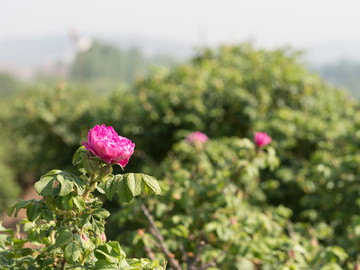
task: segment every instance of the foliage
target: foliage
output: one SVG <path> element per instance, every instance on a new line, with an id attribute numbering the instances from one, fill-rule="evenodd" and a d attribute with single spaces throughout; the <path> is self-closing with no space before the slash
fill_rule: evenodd
<path id="1" fill-rule="evenodd" d="M 17 80 L 13 77 L 12 76 L 5 73 L 0 73 L 0 97 L 3 98 L 14 96 L 15 94 L 19 93 L 24 86 L 21 82 Z"/>
<path id="2" fill-rule="evenodd" d="M 349 100 L 344 93 L 328 85 L 299 62 L 299 53 L 289 48 L 270 50 L 256 49 L 248 43 L 237 46 L 224 46 L 214 50 L 206 49 L 191 61 L 177 67 L 171 71 L 157 70 L 128 89 L 118 90 L 108 97 L 93 97 L 87 92 L 66 87 L 35 90 L 24 95 L 0 115 L 0 120 L 5 130 L 3 141 L 15 141 L 9 147 L 11 155 L 5 157 L 4 163 L 21 177 L 30 172 L 37 176 L 54 167 L 64 167 L 86 132 L 89 125 L 107 123 L 136 142 L 134 160 L 127 169 L 149 173 L 158 168 L 157 176 L 162 178 L 160 184 L 165 191 L 158 199 L 147 200 L 147 209 L 143 208 L 139 200 L 115 215 L 108 226 L 110 238 L 126 238 L 127 246 L 124 250 L 137 257 L 144 255 L 143 248 L 148 246 L 158 255 L 161 249 L 153 243 L 154 237 L 144 227 L 149 225 L 152 216 L 163 236 L 165 244 L 184 267 L 196 257 L 196 246 L 184 236 L 183 231 L 196 236 L 193 242 L 201 245 L 203 234 L 207 237 L 202 254 L 212 250 L 207 257 L 203 255 L 194 267 L 212 262 L 215 257 L 222 263 L 242 261 L 235 252 L 240 249 L 245 264 L 255 267 L 259 261 L 264 268 L 279 269 L 293 263 L 293 268 L 336 269 L 336 264 L 344 268 L 354 268 L 359 254 L 359 191 L 357 187 L 359 180 L 358 161 L 360 116 L 358 102 Z M 272 138 L 271 146 L 276 150 L 280 165 L 269 168 L 266 159 L 272 150 L 255 153 L 248 142 L 249 157 L 236 152 L 238 138 L 252 138 L 257 131 L 266 131 Z M 203 131 L 212 139 L 202 151 L 190 144 L 179 141 L 192 131 Z M 248 175 L 243 172 L 236 176 L 238 157 L 248 161 L 245 166 L 251 171 L 261 171 L 261 177 Z M 240 243 L 222 239 L 221 230 L 229 230 L 229 235 L 235 235 L 245 227 L 246 232 L 239 236 Z M 206 235 L 204 225 L 213 222 L 222 224 L 214 226 Z M 232 184 L 229 190 L 215 189 L 224 182 Z M 230 225 L 230 210 L 238 222 Z M 267 239 L 264 249 L 257 249 L 263 239 Z M 116 211 L 120 210 L 117 204 L 106 204 Z M 242 191 L 236 196 L 230 191 L 237 188 Z M 292 247 L 295 251 L 296 261 L 291 261 Z M 231 182 L 232 177 L 242 179 L 235 183 Z M 189 254 L 183 255 L 180 243 Z M 227 254 L 215 253 L 225 249 Z M 186 223 L 190 218 L 195 223 Z M 259 230 L 250 231 L 251 226 Z M 207 189 L 208 185 L 215 190 Z"/>
<path id="3" fill-rule="evenodd" d="M 321 240 L 328 244 L 337 244 L 348 250 L 352 261 L 356 260 L 358 247 L 356 234 L 357 218 L 360 209 L 356 203 L 359 195 L 355 186 L 357 182 L 357 151 L 358 103 L 349 100 L 343 92 L 337 91 L 325 83 L 317 76 L 309 72 L 298 60 L 298 53 L 290 49 L 280 49 L 272 51 L 257 50 L 249 44 L 233 47 L 224 46 L 216 50 L 206 50 L 191 62 L 180 66 L 171 72 L 159 72 L 134 86 L 131 91 L 137 96 L 128 95 L 124 105 L 119 106 L 124 95 L 115 95 L 110 102 L 112 110 L 113 124 L 127 134 L 131 134 L 135 139 L 141 137 L 138 144 L 144 152 L 140 155 L 157 163 L 162 161 L 177 140 L 188 130 L 203 130 L 212 138 L 226 136 L 253 137 L 254 131 L 265 130 L 273 137 L 273 145 L 277 148 L 281 166 L 273 171 L 265 171 L 261 188 L 267 195 L 266 203 L 274 206 L 282 204 L 293 210 L 293 221 L 309 222 L 315 226 L 327 225 L 329 233 L 323 235 Z"/>
<path id="4" fill-rule="evenodd" d="M 87 132 L 88 127 L 98 120 L 96 113 L 96 104 L 91 94 L 84 90 L 71 88 L 60 82 L 54 89 L 44 87 L 25 92 L 13 103 L 8 106 L 8 115 L 2 115 L 1 122 L 5 133 L 3 137 L 15 142 L 7 146 L 7 151 L 12 155 L 7 155 L 6 160 L 8 164 L 15 169 L 16 176 L 22 184 L 31 183 L 41 175 L 47 171 L 54 167 L 69 167 L 67 160 L 71 159 L 72 155 Z M 100 105 L 102 99 L 97 99 Z"/>
<path id="5" fill-rule="evenodd" d="M 106 89 L 112 89 L 118 84 L 129 84 L 134 82 L 138 78 L 144 76 L 148 69 L 148 64 L 147 60 L 137 48 L 131 48 L 127 50 L 122 50 L 114 46 L 97 41 L 95 41 L 91 46 L 89 50 L 78 53 L 71 67 L 69 76 L 72 81 L 88 84 L 98 92 L 102 92 Z"/>
<path id="6" fill-rule="evenodd" d="M 2 143 L 0 146 L 0 184 L 2 188 L 0 190 L 0 213 L 3 213 L 9 206 L 15 202 L 20 195 L 21 191 L 20 185 L 18 183 L 15 178 L 15 173 L 12 167 L 8 164 L 9 148 L 9 144 Z M 8 137 L 4 128 L 0 133 L 0 142 L 8 142 Z M 4 105 L 3 107 L 5 110 L 6 108 Z"/>
<path id="7" fill-rule="evenodd" d="M 291 223 L 292 211 L 284 206 L 271 207 L 262 205 L 267 197 L 260 186 L 271 184 L 262 181 L 260 172 L 266 168 L 272 170 L 279 164 L 273 148 L 260 149 L 254 146 L 248 139 L 226 138 L 208 141 L 202 148 L 184 141 L 175 145 L 174 150 L 161 165 L 161 173 L 163 180 L 159 183 L 166 189 L 159 197 L 147 200 L 145 204 L 149 205 L 160 231 L 157 234 L 144 217 L 145 213 L 140 206 L 143 202 L 137 201 L 131 207 L 122 210 L 117 221 L 126 224 L 128 215 L 135 215 L 134 219 L 136 226 L 119 234 L 118 239 L 123 242 L 127 241 L 128 248 L 137 256 L 150 256 L 153 252 L 157 257 L 164 253 L 168 258 L 173 256 L 180 262 L 181 268 L 169 264 L 174 269 L 204 269 L 206 265 L 212 269 L 327 269 L 327 267 L 344 265 L 348 256 L 342 248 L 334 246 L 323 247 L 318 240 L 318 229 Z M 159 233 L 163 236 L 165 244 L 171 252 L 166 254 L 159 238 Z M 261 207 L 255 206 L 261 202 Z"/>
<path id="8" fill-rule="evenodd" d="M 0 163 L 0 184 L 2 187 L 0 190 L 0 211 L 4 209 L 4 210 L 16 201 L 16 200 L 19 196 L 21 191 L 20 187 L 16 181 L 14 181 L 15 178 L 13 174 L 14 174 L 10 167 L 6 166 L 6 164 Z"/>
<path id="9" fill-rule="evenodd" d="M 142 149 L 151 156 L 155 146 L 157 154 L 155 158 L 160 161 L 166 154 L 179 137 L 178 130 L 202 130 L 212 137 L 225 136 L 249 136 L 253 134 L 256 122 L 263 120 L 282 108 L 288 108 L 301 111 L 316 108 L 322 96 L 327 95 L 334 98 L 336 102 L 333 107 L 342 103 L 343 98 L 329 90 L 322 81 L 298 63 L 298 53 L 288 49 L 282 49 L 271 51 L 258 50 L 247 44 L 235 47 L 224 46 L 217 50 L 206 50 L 190 62 L 178 67 L 171 72 L 158 71 L 147 79 L 136 84 L 131 90 L 124 103 L 124 93 L 115 94 L 110 100 L 112 113 L 107 113 L 112 116 L 111 122 L 127 134 L 129 133 L 142 138 Z"/>
<path id="10" fill-rule="evenodd" d="M 15 211 L 15 217 L 20 209 L 26 209 L 27 218 L 21 222 L 23 229 L 28 235 L 25 239 L 19 238 L 13 231 L 0 226 L 0 261 L 1 269 L 159 269 L 164 269 L 157 261 L 152 262 L 146 259 L 127 259 L 125 253 L 118 242 L 112 241 L 106 242 L 104 231 L 105 220 L 110 214 L 106 209 L 102 208 L 102 201 L 92 194 L 96 189 L 111 199 L 116 194 L 122 199 L 128 201 L 146 191 L 148 193 L 159 193 L 160 189 L 156 180 L 152 177 L 142 174 L 112 175 L 112 165 L 106 163 L 86 150 L 81 146 L 76 152 L 73 159 L 73 165 L 77 167 L 81 174 L 76 175 L 66 171 L 52 170 L 41 177 L 39 181 L 35 183 L 35 189 L 43 198 L 39 200 L 32 199 L 27 201 L 21 200 L 8 210 L 9 216 Z M 33 245 L 37 248 L 29 248 L 29 244 Z"/>

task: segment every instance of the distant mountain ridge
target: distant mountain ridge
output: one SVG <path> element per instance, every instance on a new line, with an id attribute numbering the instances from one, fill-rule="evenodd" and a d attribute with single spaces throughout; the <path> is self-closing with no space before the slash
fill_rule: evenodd
<path id="1" fill-rule="evenodd" d="M 348 60 L 354 62 L 360 62 L 360 42 L 352 42 L 336 41 L 325 43 L 310 47 L 306 49 L 306 59 L 314 65 L 323 65 L 332 64 L 341 60 Z"/>
<path id="2" fill-rule="evenodd" d="M 0 69 L 3 69 L 7 66 L 12 67 L 17 66 L 20 68 L 36 68 L 51 63 L 66 61 L 66 58 L 70 52 L 75 50 L 74 45 L 71 40 L 70 36 L 62 35 L 64 36 L 48 36 L 31 39 L 27 38 L 21 39 L 13 39 L 4 41 L 0 41 Z M 102 36 L 98 37 L 90 37 L 112 44 L 121 48 L 137 47 L 147 56 L 152 56 L 160 54 L 170 55 L 176 59 L 183 59 L 192 55 L 194 51 L 191 45 L 184 43 L 173 41 L 139 37 L 133 36 L 125 36 L 113 37 Z"/>
<path id="3" fill-rule="evenodd" d="M 32 39 L 28 38 L 22 38 L 0 41 L 0 72 L 3 71 L 22 77 L 29 77 L 37 70 L 43 67 L 67 63 L 76 50 L 75 46 L 71 39 L 70 35 L 57 35 L 53 36 L 36 37 Z M 136 47 L 140 49 L 145 56 L 152 57 L 156 55 L 167 55 L 179 61 L 189 59 L 195 52 L 195 46 L 183 42 L 136 36 L 99 36 L 89 37 L 120 47 L 118 48 L 126 49 L 130 47 Z M 355 62 L 360 60 L 360 43 L 332 42 L 312 47 L 305 48 L 305 60 L 312 65 L 322 65 L 336 62 L 342 59 L 348 59 Z"/>

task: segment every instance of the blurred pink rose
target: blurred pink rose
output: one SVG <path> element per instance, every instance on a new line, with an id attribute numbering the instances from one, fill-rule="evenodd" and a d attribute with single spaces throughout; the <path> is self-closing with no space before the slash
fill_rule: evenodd
<path id="1" fill-rule="evenodd" d="M 101 158 L 104 162 L 114 164 L 118 163 L 123 167 L 125 167 L 134 151 L 135 144 L 128 139 L 124 137 L 119 136 L 114 130 L 111 126 L 107 127 L 104 125 L 101 126 L 97 125 L 94 128 L 89 130 L 88 137 L 88 142 L 83 142 L 83 144 L 87 150 L 92 152 L 95 155 Z"/>
<path id="2" fill-rule="evenodd" d="M 100 236 L 102 241 L 106 241 L 106 237 L 105 233 L 102 233 Z"/>
<path id="3" fill-rule="evenodd" d="M 260 146 L 264 146 L 268 144 L 272 141 L 271 137 L 269 137 L 266 133 L 262 132 L 257 132 L 255 135 L 254 140 L 257 146 L 262 147 Z"/>
<path id="4" fill-rule="evenodd" d="M 198 142 L 203 143 L 207 141 L 208 139 L 207 135 L 201 132 L 197 131 L 192 133 L 187 136 L 186 141 L 191 143 L 194 142 Z"/>
<path id="5" fill-rule="evenodd" d="M 84 241 L 87 242 L 89 241 L 89 239 L 83 232 L 81 236 Z"/>

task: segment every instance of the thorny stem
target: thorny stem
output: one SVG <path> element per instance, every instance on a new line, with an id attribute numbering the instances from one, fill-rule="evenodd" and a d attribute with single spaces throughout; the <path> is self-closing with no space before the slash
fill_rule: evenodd
<path id="1" fill-rule="evenodd" d="M 85 191 L 82 196 L 86 201 L 88 197 L 90 193 L 90 192 L 94 191 L 95 188 L 97 183 L 96 181 L 92 181 L 92 179 L 90 180 L 90 184 L 89 186 Z"/>

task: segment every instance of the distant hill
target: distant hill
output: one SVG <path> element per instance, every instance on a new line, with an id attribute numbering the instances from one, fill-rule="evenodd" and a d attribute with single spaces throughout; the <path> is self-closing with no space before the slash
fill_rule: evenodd
<path id="1" fill-rule="evenodd" d="M 13 39 L 4 41 L 0 41 L 0 72 L 5 71 L 21 77 L 25 76 L 27 77 L 34 73 L 34 71 L 45 66 L 55 65 L 59 63 L 66 63 L 75 53 L 76 49 L 69 36 L 48 36 L 29 39 Z M 137 47 L 146 57 L 169 56 L 177 60 L 183 60 L 189 58 L 194 52 L 191 45 L 179 42 L 150 38 L 146 38 L 131 36 L 110 37 L 104 36 L 102 37 L 93 37 L 115 45 L 120 48 L 125 49 L 132 47 Z"/>
<path id="2" fill-rule="evenodd" d="M 30 38 L 22 38 L 0 41 L 0 72 L 8 73 L 16 77 L 25 78 L 29 79 L 37 75 L 39 71 L 43 74 L 67 74 L 71 61 L 75 58 L 77 48 L 74 41 L 74 37 L 70 35 L 58 35 Z M 338 42 L 336 41 L 305 48 L 304 60 L 317 72 L 321 74 L 325 80 L 347 89 L 355 96 L 360 97 L 360 43 L 352 42 Z M 90 39 L 97 39 L 104 42 L 125 50 L 134 47 L 138 48 L 142 55 L 153 63 L 162 62 L 166 61 L 167 63 L 184 61 L 192 56 L 195 52 L 195 47 L 189 44 L 182 42 L 137 36 L 102 36 L 90 37 Z"/>
<path id="3" fill-rule="evenodd" d="M 69 38 L 62 36 L 52 36 L 48 37 L 43 37 L 31 39 L 13 39 L 0 42 L 0 65 L 8 64 L 11 65 L 16 65 L 31 68 L 37 67 L 47 62 L 51 62 L 58 61 L 63 55 L 66 51 L 71 49 L 71 46 Z"/>
<path id="4" fill-rule="evenodd" d="M 344 60 L 348 60 L 354 62 L 360 62 L 360 42 L 347 42 L 335 41 L 333 42 L 329 42 L 325 43 L 315 46 L 311 46 L 305 49 L 306 54 L 305 56 L 308 61 L 313 65 L 321 65 L 332 64 L 336 62 Z"/>
<path id="5" fill-rule="evenodd" d="M 314 66 L 313 65 L 312 69 L 319 73 L 325 80 L 332 84 L 347 90 L 352 97 L 360 98 L 360 61 L 358 60 L 356 61 L 342 60 L 329 64 Z"/>

